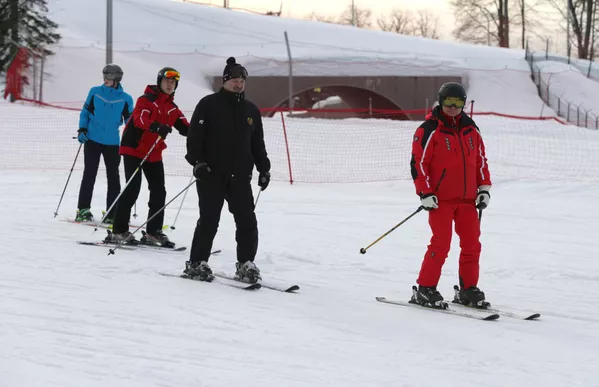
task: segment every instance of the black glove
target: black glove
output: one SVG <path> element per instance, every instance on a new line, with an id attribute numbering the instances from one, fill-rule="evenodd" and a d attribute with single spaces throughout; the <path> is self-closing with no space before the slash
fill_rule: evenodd
<path id="1" fill-rule="evenodd" d="M 486 209 L 489 204 L 490 200 L 490 192 L 491 186 L 487 185 L 482 185 L 478 187 L 478 191 L 476 201 L 476 208 L 482 210 Z"/>
<path id="2" fill-rule="evenodd" d="M 88 139 L 87 135 L 88 131 L 86 128 L 80 128 L 77 132 L 78 134 L 78 138 L 77 136 L 78 141 L 82 144 L 86 142 Z"/>
<path id="3" fill-rule="evenodd" d="M 259 173 L 258 184 L 258 185 L 261 189 L 263 191 L 268 187 L 270 180 L 271 177 L 270 172 Z"/>
<path id="4" fill-rule="evenodd" d="M 198 179 L 201 181 L 206 180 L 209 176 L 211 170 L 206 162 L 200 162 L 195 165 L 193 169 L 193 175 Z"/>
<path id="5" fill-rule="evenodd" d="M 167 135 L 172 132 L 172 128 L 170 126 L 163 124 L 159 124 L 155 122 L 150 125 L 150 131 L 156 133 L 160 134 L 159 135 L 162 139 L 166 139 Z"/>

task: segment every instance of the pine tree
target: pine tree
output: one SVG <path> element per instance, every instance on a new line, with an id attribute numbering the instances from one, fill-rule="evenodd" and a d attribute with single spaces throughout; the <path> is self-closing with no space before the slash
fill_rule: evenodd
<path id="1" fill-rule="evenodd" d="M 0 0 L 0 73 L 5 73 L 19 47 L 26 47 L 40 55 L 46 56 L 54 54 L 50 49 L 51 45 L 57 43 L 60 39 L 60 35 L 55 32 L 58 25 L 49 19 L 46 15 L 48 11 L 47 4 L 47 0 Z"/>

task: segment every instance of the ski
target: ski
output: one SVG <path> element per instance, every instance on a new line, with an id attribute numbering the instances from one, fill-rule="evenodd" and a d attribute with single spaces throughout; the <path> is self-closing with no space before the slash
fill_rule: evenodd
<path id="1" fill-rule="evenodd" d="M 277 283 L 272 281 L 258 281 L 262 288 L 288 293 L 292 293 L 299 290 L 301 288 L 295 284 L 290 285 Z M 245 282 L 235 279 L 235 277 L 221 272 L 216 272 L 213 274 L 217 277 L 233 281 L 244 284 L 246 284 Z"/>
<path id="2" fill-rule="evenodd" d="M 261 283 L 249 284 L 237 281 L 233 281 L 221 278 L 215 278 L 216 282 L 224 285 L 244 290 L 257 290 L 261 288 Z M 194 279 L 189 277 L 184 274 L 175 274 L 159 272 L 159 274 L 164 276 L 181 278 L 199 282 L 203 282 L 210 283 L 215 281 L 202 281 Z"/>
<path id="3" fill-rule="evenodd" d="M 94 222 L 79 222 L 72 218 L 67 218 L 65 219 L 60 219 L 60 221 L 65 222 L 81 225 L 92 227 L 96 227 L 105 229 L 110 230 L 112 230 L 112 224 L 105 223 L 101 223 L 98 225 Z M 130 224 L 128 227 L 136 229 L 141 227 L 139 226 L 134 224 Z M 170 226 L 169 225 L 165 225 L 161 229 L 166 230 L 170 228 Z"/>
<path id="4" fill-rule="evenodd" d="M 102 241 L 76 241 L 77 244 L 92 246 L 107 247 L 113 247 L 116 245 L 106 243 Z M 127 250 L 137 250 L 137 246 L 135 245 L 122 245 L 120 248 Z"/>
<path id="5" fill-rule="evenodd" d="M 82 245 L 112 247 L 119 246 L 119 249 L 131 250 L 146 249 L 157 251 L 175 252 L 179 252 L 186 251 L 187 247 L 168 248 L 164 247 L 148 245 L 142 244 L 132 245 L 112 243 L 108 243 L 104 241 L 77 241 L 75 242 Z M 222 250 L 218 249 L 211 252 L 211 255 L 221 254 Z"/>
<path id="6" fill-rule="evenodd" d="M 181 247 L 172 248 L 157 246 L 142 244 L 131 245 L 125 244 L 111 243 L 103 241 L 76 241 L 78 244 L 87 245 L 103 246 L 114 247 L 118 246 L 119 249 L 131 250 L 144 249 L 158 251 L 177 252 L 181 252 L 187 249 L 185 246 Z"/>
<path id="7" fill-rule="evenodd" d="M 468 318 L 485 321 L 497 320 L 500 316 L 499 314 L 491 313 L 487 313 L 473 314 L 452 309 L 445 309 L 422 306 L 418 304 L 412 303 L 405 301 L 395 300 L 391 300 L 384 297 L 375 297 L 376 301 L 384 303 L 415 308 L 453 315 Z"/>
<path id="8" fill-rule="evenodd" d="M 458 297 L 459 287 L 460 286 L 454 285 L 454 298 L 452 302 L 457 306 L 462 308 L 474 310 L 486 311 L 490 313 L 494 313 L 503 316 L 511 318 L 525 320 L 530 321 L 539 319 L 542 315 L 539 313 L 513 312 L 499 309 L 491 307 L 490 303 L 486 302 L 484 306 L 480 307 L 476 306 L 465 305 L 460 302 Z"/>

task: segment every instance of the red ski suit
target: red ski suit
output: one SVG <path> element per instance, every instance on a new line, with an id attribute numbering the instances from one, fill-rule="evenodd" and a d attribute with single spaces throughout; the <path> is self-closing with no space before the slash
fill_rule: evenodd
<path id="1" fill-rule="evenodd" d="M 138 98 L 131 117 L 124 130 L 121 142 L 120 151 L 120 155 L 128 155 L 143 159 L 159 137 L 158 133 L 150 131 L 152 125 L 165 124 L 175 128 L 183 135 L 187 135 L 189 124 L 186 118 L 174 102 L 174 94 L 170 95 L 160 92 L 157 86 L 148 85 L 145 90 L 145 94 Z M 162 151 L 167 148 L 165 141 L 161 140 L 154 148 L 147 159 L 148 163 L 162 161 Z"/>
<path id="2" fill-rule="evenodd" d="M 466 288 L 477 286 L 479 275 L 479 260 L 481 249 L 480 238 L 480 227 L 475 201 L 479 186 L 491 184 L 483 140 L 477 127 L 472 119 L 462 112 L 459 116 L 452 118 L 443 113 L 439 105 L 426 118 L 425 122 L 417 129 L 413 139 L 412 149 L 411 172 L 418 195 L 434 193 L 439 201 L 437 209 L 429 211 L 429 224 L 433 234 L 424 258 L 417 283 L 422 286 L 436 287 L 440 278 L 442 267 L 449 253 L 452 236 L 452 226 L 455 221 L 455 230 L 460 239 L 459 275 L 461 287 Z"/>

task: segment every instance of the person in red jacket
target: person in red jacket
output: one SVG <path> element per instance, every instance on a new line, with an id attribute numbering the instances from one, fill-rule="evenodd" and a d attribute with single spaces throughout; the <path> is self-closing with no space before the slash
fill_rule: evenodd
<path id="1" fill-rule="evenodd" d="M 458 295 L 460 303 L 482 306 L 485 301 L 485 294 L 477 287 L 479 278 L 479 259 L 481 251 L 480 234 L 480 224 L 477 211 L 487 207 L 490 199 L 491 182 L 483 140 L 476 124 L 463 110 L 467 95 L 462 84 L 450 82 L 443 85 L 439 91 L 439 103 L 415 132 L 412 145 L 411 173 L 423 208 L 429 212 L 429 224 L 433 234 L 424 257 L 417 282 L 419 286 L 411 300 L 423 305 L 441 307 L 444 299 L 437 289 L 443 265 L 449 253 L 452 236 L 453 223 L 460 240 L 459 273 L 460 289 Z"/>
<path id="2" fill-rule="evenodd" d="M 173 126 L 181 135 L 186 136 L 190 124 L 174 102 L 174 94 L 180 79 L 180 72 L 170 67 L 165 67 L 159 71 L 157 78 L 157 85 L 148 85 L 145 90 L 145 94 L 138 98 L 131 117 L 124 130 L 120 147 L 120 153 L 123 157 L 123 162 L 127 181 L 133 178 L 122 194 L 117 203 L 112 232 L 106 237 L 106 242 L 134 244 L 141 243 L 166 247 L 174 247 L 174 243 L 162 232 L 164 217 L 164 211 L 159 210 L 165 205 L 166 193 L 164 168 L 162 158 L 162 151 L 167 148 L 165 141 Z M 139 241 L 134 238 L 129 231 L 129 222 L 132 208 L 138 197 L 141 186 L 141 170 L 147 179 L 149 191 L 149 205 L 148 219 L 158 212 L 161 212 L 146 224 L 146 234 Z M 140 171 L 135 172 L 141 164 Z"/>

